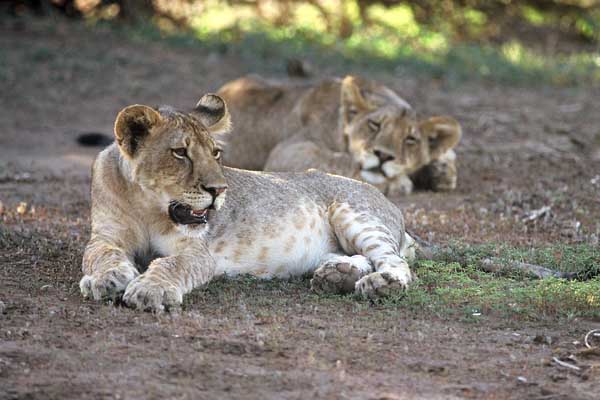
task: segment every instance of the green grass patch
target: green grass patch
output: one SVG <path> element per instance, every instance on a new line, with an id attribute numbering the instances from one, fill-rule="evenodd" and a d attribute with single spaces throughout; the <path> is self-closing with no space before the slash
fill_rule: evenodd
<path id="1" fill-rule="evenodd" d="M 498 276 L 478 270 L 472 265 L 462 266 L 457 263 L 446 264 L 441 262 L 421 262 L 416 269 L 419 280 L 402 296 L 385 300 L 384 305 L 396 307 L 406 307 L 418 313 L 429 312 L 442 317 L 457 317 L 475 320 L 491 315 L 501 315 L 509 317 L 517 317 L 534 320 L 550 318 L 600 317 L 600 282 L 598 278 L 583 282 L 552 278 L 541 280 L 536 280 L 519 277 Z"/>
<path id="2" fill-rule="evenodd" d="M 415 269 L 419 278 L 404 296 L 388 299 L 384 303 L 389 306 L 405 306 L 417 312 L 428 311 L 438 315 L 459 316 L 473 321 L 490 314 L 499 314 L 509 316 L 517 316 L 528 319 L 588 317 L 600 317 L 600 250 L 597 246 L 585 245 L 558 245 L 527 249 L 516 248 L 501 244 L 492 244 L 473 246 L 455 243 L 435 261 L 419 261 Z M 585 281 L 580 281 L 552 278 L 542 280 L 532 279 L 521 272 L 515 271 L 501 276 L 481 271 L 477 267 L 479 261 L 489 257 L 493 257 L 505 262 L 516 261 L 540 265 L 553 270 L 578 273 L 581 278 L 596 277 Z"/>

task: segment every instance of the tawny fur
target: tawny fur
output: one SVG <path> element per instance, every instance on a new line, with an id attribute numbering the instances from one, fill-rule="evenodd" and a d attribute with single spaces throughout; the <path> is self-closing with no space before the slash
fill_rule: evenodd
<path id="1" fill-rule="evenodd" d="M 203 97 L 194 111 L 185 114 L 166 107 L 156 109 L 139 105 L 127 107 L 118 115 L 115 125 L 116 143 L 100 153 L 94 164 L 92 184 L 92 233 L 83 257 L 81 291 L 86 296 L 97 300 L 122 298 L 126 304 L 140 309 L 159 310 L 180 304 L 185 294 L 220 274 L 234 275 L 246 273 L 265 278 L 294 276 L 314 272 L 312 286 L 315 291 L 342 292 L 353 291 L 367 297 L 381 296 L 406 287 L 412 278 L 407 262 L 413 255 L 413 240 L 405 233 L 401 211 L 372 186 L 353 180 L 316 171 L 300 173 L 263 173 L 223 167 L 219 159 L 220 142 L 216 139 L 229 130 L 229 114 L 224 103 L 215 94 Z M 188 204 L 195 210 L 209 209 L 207 224 L 183 225 L 175 223 L 169 216 L 168 207 L 172 201 Z M 145 270 L 136 261 L 158 253 Z"/>
<path id="2" fill-rule="evenodd" d="M 461 138 L 461 127 L 452 117 L 434 117 L 418 122 L 415 113 L 409 104 L 385 85 L 350 75 L 343 79 L 330 79 L 314 84 L 297 84 L 269 81 L 256 76 L 248 76 L 227 83 L 218 92 L 230 105 L 236 133 L 229 143 L 225 163 L 240 168 L 271 171 L 303 171 L 309 168 L 315 168 L 326 172 L 359 179 L 372 184 L 388 195 L 410 193 L 415 182 L 423 189 L 452 190 L 456 188 L 456 158 L 453 149 Z"/>

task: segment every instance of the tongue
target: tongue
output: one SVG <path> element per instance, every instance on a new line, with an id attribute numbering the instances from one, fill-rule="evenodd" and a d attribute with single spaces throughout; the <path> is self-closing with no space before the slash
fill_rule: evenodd
<path id="1" fill-rule="evenodd" d="M 191 214 L 196 217 L 201 217 L 206 215 L 208 211 L 207 209 L 204 209 L 200 210 L 191 210 Z"/>

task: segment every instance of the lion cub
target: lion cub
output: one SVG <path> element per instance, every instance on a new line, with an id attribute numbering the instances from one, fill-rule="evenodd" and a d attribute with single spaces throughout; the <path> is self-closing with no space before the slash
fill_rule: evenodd
<path id="1" fill-rule="evenodd" d="M 457 184 L 456 157 L 453 149 L 461 138 L 461 127 L 452 117 L 438 116 L 420 122 L 410 105 L 389 88 L 376 82 L 352 76 L 341 79 L 328 79 L 317 84 L 305 85 L 275 82 L 249 76 L 226 83 L 218 92 L 231 106 L 236 132 L 229 145 L 225 160 L 226 165 L 242 168 L 271 171 L 303 171 L 309 168 L 316 168 L 322 171 L 359 179 L 374 185 L 388 195 L 411 193 L 414 183 L 421 188 L 439 191 L 454 190 Z"/>
<path id="2" fill-rule="evenodd" d="M 354 292 L 367 297 L 380 296 L 406 287 L 412 279 L 407 260 L 414 256 L 415 242 L 405 233 L 401 211 L 373 187 L 354 180 L 314 171 L 302 173 L 263 173 L 224 167 L 220 162 L 223 150 L 220 138 L 230 128 L 230 116 L 224 101 L 218 95 L 208 94 L 201 98 L 196 107 L 187 114 L 168 107 L 152 108 L 140 104 L 124 108 L 117 116 L 114 129 L 116 142 L 100 153 L 94 164 L 92 186 L 92 233 L 84 253 L 80 286 L 83 295 L 96 300 L 122 298 L 127 305 L 144 310 L 161 310 L 180 304 L 185 294 L 220 274 L 233 275 L 247 273 L 265 278 L 286 277 L 312 272 L 311 288 L 318 292 Z M 158 254 L 145 271 L 136 261 L 150 254 Z"/>

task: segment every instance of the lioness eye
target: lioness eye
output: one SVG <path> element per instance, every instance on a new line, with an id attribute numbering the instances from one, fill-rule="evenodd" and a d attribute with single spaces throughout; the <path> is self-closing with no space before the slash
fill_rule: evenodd
<path id="1" fill-rule="evenodd" d="M 377 122 L 372 120 L 368 120 L 367 123 L 370 129 L 373 133 L 376 133 L 380 130 L 381 124 Z"/>
<path id="2" fill-rule="evenodd" d="M 182 159 L 186 157 L 187 153 L 186 148 L 175 148 L 177 149 L 172 149 L 172 153 L 175 158 Z"/>
<path id="3" fill-rule="evenodd" d="M 419 139 L 417 137 L 413 136 L 409 136 L 405 139 L 405 143 L 408 145 L 413 145 L 418 143 L 419 141 Z"/>
<path id="4" fill-rule="evenodd" d="M 214 149 L 213 151 L 213 155 L 216 160 L 219 160 L 221 158 L 222 150 L 220 149 Z"/>

